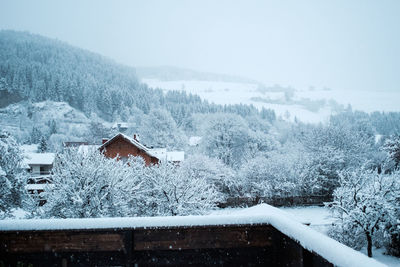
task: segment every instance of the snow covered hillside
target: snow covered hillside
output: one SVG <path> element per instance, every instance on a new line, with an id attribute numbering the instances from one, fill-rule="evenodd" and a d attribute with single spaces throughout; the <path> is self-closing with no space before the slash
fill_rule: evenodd
<path id="1" fill-rule="evenodd" d="M 81 112 L 73 108 L 64 102 L 58 102 L 46 101 L 37 103 L 21 102 L 10 105 L 5 108 L 0 109 L 0 125 L 5 129 L 25 128 L 28 122 L 23 119 L 28 119 L 34 122 L 46 121 L 51 120 L 55 120 L 60 123 L 83 124 L 89 122 L 88 118 Z"/>
<path id="2" fill-rule="evenodd" d="M 4 108 L 0 109 L 0 127 L 4 130 L 10 132 L 20 140 L 36 139 L 29 143 L 38 143 L 42 133 L 47 133 L 50 135 L 54 135 L 52 138 L 55 144 L 61 145 L 62 141 L 74 141 L 71 139 L 75 139 L 85 135 L 90 124 L 91 120 L 85 116 L 82 112 L 72 107 L 68 104 L 64 102 L 59 102 L 47 101 L 34 103 L 23 101 L 18 103 L 12 104 Z M 101 120 L 97 118 L 95 120 Z"/>

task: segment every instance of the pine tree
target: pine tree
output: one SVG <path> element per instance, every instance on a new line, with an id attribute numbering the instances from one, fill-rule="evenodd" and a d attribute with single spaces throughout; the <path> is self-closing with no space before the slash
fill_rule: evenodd
<path id="1" fill-rule="evenodd" d="M 49 128 L 49 135 L 56 134 L 57 132 L 57 124 L 55 120 L 53 118 L 51 121 L 50 119 L 47 123 L 47 124 Z"/>
<path id="2" fill-rule="evenodd" d="M 33 144 L 38 144 L 40 141 L 42 136 L 42 132 L 35 126 L 34 125 L 31 131 L 30 138 L 30 143 Z"/>
<path id="3" fill-rule="evenodd" d="M 389 159 L 390 158 L 395 164 L 395 169 L 399 167 L 400 161 L 400 136 L 393 136 L 385 142 L 383 149 L 387 154 Z"/>
<path id="4" fill-rule="evenodd" d="M 39 153 L 42 153 L 47 152 L 48 148 L 47 140 L 45 136 L 41 136 L 39 143 L 38 150 Z"/>

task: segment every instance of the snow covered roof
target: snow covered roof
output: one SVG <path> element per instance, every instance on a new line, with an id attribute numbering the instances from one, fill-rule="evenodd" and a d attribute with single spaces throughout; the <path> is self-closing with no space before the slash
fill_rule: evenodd
<path id="1" fill-rule="evenodd" d="M 167 155 L 167 161 L 175 162 L 179 162 L 184 161 L 184 151 L 168 151 L 166 157 Z"/>
<path id="2" fill-rule="evenodd" d="M 148 153 L 153 156 L 157 158 L 162 161 L 164 160 L 172 162 L 180 162 L 184 160 L 184 151 L 167 151 L 167 149 L 165 148 L 156 148 L 152 149 L 149 149 Z"/>
<path id="3" fill-rule="evenodd" d="M 98 149 L 98 145 L 81 145 L 79 146 L 78 147 L 78 153 L 81 153 L 86 154 L 92 151 L 94 151 Z"/>
<path id="4" fill-rule="evenodd" d="M 0 220 L 0 231 L 46 230 L 88 229 L 108 229 L 166 227 L 193 226 L 238 225 L 267 224 L 271 225 L 279 231 L 297 241 L 305 248 L 316 253 L 335 265 L 344 267 L 349 266 L 385 266 L 374 259 L 369 258 L 360 252 L 354 250 L 292 219 L 288 213 L 273 207 L 266 204 L 262 204 L 254 207 L 234 212 L 227 215 L 185 216 L 145 217 L 123 218 L 97 218 L 75 219 L 56 219 Z"/>
<path id="5" fill-rule="evenodd" d="M 196 146 L 200 144 L 202 137 L 198 136 L 191 136 L 189 139 L 189 146 Z"/>
<path id="6" fill-rule="evenodd" d="M 118 122 L 114 124 L 113 124 L 112 128 L 116 129 L 121 128 L 129 128 L 129 124 L 125 122 Z"/>
<path id="7" fill-rule="evenodd" d="M 151 155 L 159 159 L 165 159 L 167 154 L 167 149 L 165 148 L 151 148 L 153 149 L 149 149 L 148 152 Z"/>
<path id="8" fill-rule="evenodd" d="M 23 163 L 26 165 L 52 165 L 54 161 L 55 157 L 55 153 L 24 153 L 24 159 Z"/>
<path id="9" fill-rule="evenodd" d="M 116 139 L 119 137 L 121 137 L 127 141 L 131 143 L 141 149 L 145 151 L 146 152 L 148 152 L 149 149 L 142 144 L 138 142 L 138 141 L 133 138 L 121 133 L 119 133 L 100 146 L 99 149 L 103 149 L 104 148 L 110 144 Z"/>
<path id="10" fill-rule="evenodd" d="M 376 134 L 375 137 L 375 144 L 379 143 L 382 139 L 383 137 L 384 136 L 380 134 Z"/>

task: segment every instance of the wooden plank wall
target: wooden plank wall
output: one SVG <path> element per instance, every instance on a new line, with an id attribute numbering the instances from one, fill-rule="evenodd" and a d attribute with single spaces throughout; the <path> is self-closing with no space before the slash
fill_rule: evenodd
<path id="1" fill-rule="evenodd" d="M 270 225 L 236 225 L 232 226 L 208 226 L 136 229 L 80 230 L 0 232 L 0 266 L 134 266 L 208 266 L 212 265 L 223 266 L 333 266 L 320 256 L 306 250 L 297 243 L 281 233 Z"/>

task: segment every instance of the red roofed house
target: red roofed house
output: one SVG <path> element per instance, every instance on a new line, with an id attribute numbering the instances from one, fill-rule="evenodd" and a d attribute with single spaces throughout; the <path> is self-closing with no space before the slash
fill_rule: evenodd
<path id="1" fill-rule="evenodd" d="M 159 159 L 151 153 L 150 149 L 146 147 L 142 144 L 137 141 L 136 135 L 132 138 L 120 133 L 109 139 L 103 139 L 103 143 L 99 148 L 100 151 L 103 152 L 106 157 L 113 158 L 117 157 L 122 160 L 126 159 L 130 156 L 141 156 L 144 160 L 147 166 L 151 164 L 157 164 L 159 161 Z"/>

